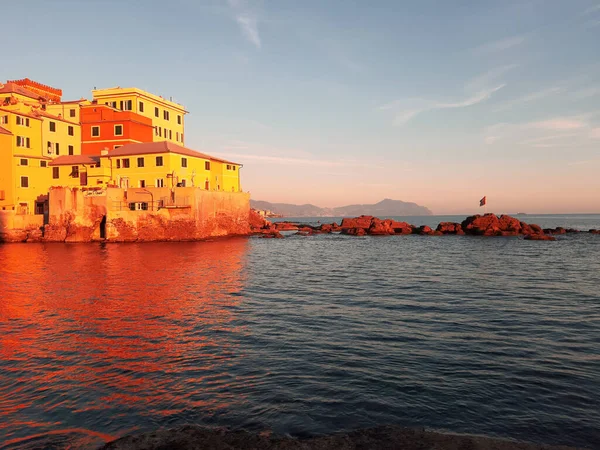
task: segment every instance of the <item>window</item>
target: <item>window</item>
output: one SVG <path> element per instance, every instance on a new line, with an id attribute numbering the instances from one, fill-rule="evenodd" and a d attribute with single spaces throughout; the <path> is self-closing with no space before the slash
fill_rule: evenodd
<path id="1" fill-rule="evenodd" d="M 144 167 L 144 158 L 142 157 L 138 157 L 137 160 L 137 167 Z"/>
<path id="2" fill-rule="evenodd" d="M 4 116 L 0 116 L 0 124 L 8 124 L 8 116 L 6 115 Z"/>
<path id="3" fill-rule="evenodd" d="M 123 125 L 115 125 L 114 128 L 114 135 L 117 136 L 122 136 L 123 134 Z"/>
<path id="4" fill-rule="evenodd" d="M 47 161 L 42 160 L 41 162 L 40 160 L 40 167 L 47 167 Z"/>
<path id="5" fill-rule="evenodd" d="M 186 168 L 187 166 L 187 158 L 181 158 L 181 166 L 182 168 Z"/>
<path id="6" fill-rule="evenodd" d="M 74 127 L 72 126 L 68 126 L 68 135 L 70 136 L 74 136 Z"/>
<path id="7" fill-rule="evenodd" d="M 179 132 L 176 132 L 176 141 L 179 142 Z"/>
<path id="8" fill-rule="evenodd" d="M 52 168 L 53 172 L 53 179 L 59 179 L 60 174 L 59 167 L 54 167 Z"/>
<path id="9" fill-rule="evenodd" d="M 157 107 L 155 107 L 155 117 L 160 117 L 159 110 L 159 108 Z"/>
<path id="10" fill-rule="evenodd" d="M 155 126 L 154 128 L 155 130 L 155 136 L 158 136 L 159 134 L 159 127 Z"/>
<path id="11" fill-rule="evenodd" d="M 27 127 L 29 127 L 30 121 L 29 123 L 29 118 L 23 118 L 19 116 L 17 116 L 16 119 L 16 124 L 19 125 Z M 7 121 L 4 123 L 8 123 L 8 118 Z"/>
<path id="12" fill-rule="evenodd" d="M 162 187 L 160 188 L 164 187 L 164 180 L 162 179 L 156 179 L 156 187 Z"/>
<path id="13" fill-rule="evenodd" d="M 56 130 L 56 123 L 54 122 L 49 122 L 49 128 L 50 132 L 55 132 Z"/>
<path id="14" fill-rule="evenodd" d="M 140 101 L 139 104 L 139 112 L 144 112 L 144 103 Z"/>
<path id="15" fill-rule="evenodd" d="M 166 111 L 166 109 L 163 113 L 164 120 L 167 120 L 168 122 L 169 118 L 169 111 Z"/>
<path id="16" fill-rule="evenodd" d="M 181 115 L 178 115 L 177 118 L 177 122 L 180 126 L 182 123 L 182 119 Z"/>
<path id="17" fill-rule="evenodd" d="M 111 106 L 116 109 L 117 105 L 117 103 L 118 102 L 114 101 L 112 103 L 111 101 Z"/>
<path id="18" fill-rule="evenodd" d="M 72 166 L 72 168 L 71 177 L 76 178 L 80 177 L 79 176 L 79 167 L 77 166 Z"/>
<path id="19" fill-rule="evenodd" d="M 69 145 L 68 148 L 68 154 L 70 155 L 74 155 L 74 147 L 73 145 Z"/>
<path id="20" fill-rule="evenodd" d="M 182 179 L 180 183 L 181 187 L 186 187 L 186 180 L 184 179 Z"/>
<path id="21" fill-rule="evenodd" d="M 205 161 L 205 170 L 210 170 L 210 161 Z"/>
<path id="22" fill-rule="evenodd" d="M 226 168 L 227 170 L 231 170 L 231 165 L 227 165 Z"/>
<path id="23" fill-rule="evenodd" d="M 23 188 L 28 188 L 29 186 L 29 181 L 27 176 L 21 176 L 20 181 L 20 186 Z"/>
<path id="24" fill-rule="evenodd" d="M 20 165 L 23 166 L 28 166 L 28 159 L 20 159 Z"/>
<path id="25" fill-rule="evenodd" d="M 169 139 L 173 140 L 172 139 L 172 130 L 169 130 Z"/>
<path id="26" fill-rule="evenodd" d="M 123 146 L 121 145 L 115 145 L 114 144 L 113 149 L 117 149 Z"/>
<path id="27" fill-rule="evenodd" d="M 181 133 L 181 143 L 185 142 L 184 141 L 184 135 L 185 134 Z"/>
<path id="28" fill-rule="evenodd" d="M 53 146 L 51 142 L 49 140 L 47 143 L 47 150 L 48 154 L 51 154 L 53 150 Z"/>
<path id="29" fill-rule="evenodd" d="M 157 127 L 158 129 L 158 136 L 161 137 L 162 137 L 162 129 L 161 127 Z"/>
<path id="30" fill-rule="evenodd" d="M 131 211 L 140 210 L 148 210 L 148 203 L 146 202 L 131 202 L 133 203 L 129 203 L 129 208 Z"/>
<path id="31" fill-rule="evenodd" d="M 70 109 L 69 114 L 69 116 L 73 118 L 74 117 L 76 117 L 76 110 L 74 109 Z"/>
<path id="32" fill-rule="evenodd" d="M 126 158 L 122 160 L 122 164 L 123 168 L 130 168 L 130 160 L 127 158 Z"/>
<path id="33" fill-rule="evenodd" d="M 139 187 L 141 188 L 145 188 L 146 186 L 145 180 L 139 180 Z"/>
<path id="34" fill-rule="evenodd" d="M 121 167 L 121 160 L 119 159 L 116 160 L 116 165 L 117 169 L 120 169 Z"/>
<path id="35" fill-rule="evenodd" d="M 92 137 L 99 137 L 100 135 L 100 127 L 98 126 L 93 126 L 92 125 L 91 130 Z"/>
<path id="36" fill-rule="evenodd" d="M 163 157 L 161 156 L 157 156 L 156 159 L 156 164 L 157 168 L 159 166 L 163 166 Z"/>
<path id="37" fill-rule="evenodd" d="M 55 143 L 55 153 L 58 157 L 59 154 L 60 156 L 59 143 Z"/>
<path id="38" fill-rule="evenodd" d="M 128 110 L 128 111 L 132 110 L 132 100 L 127 100 L 123 101 L 120 101 L 120 109 L 123 110 Z"/>
<path id="39" fill-rule="evenodd" d="M 27 139 L 27 138 L 21 136 L 17 136 L 16 139 L 16 143 L 17 147 L 26 147 Z"/>

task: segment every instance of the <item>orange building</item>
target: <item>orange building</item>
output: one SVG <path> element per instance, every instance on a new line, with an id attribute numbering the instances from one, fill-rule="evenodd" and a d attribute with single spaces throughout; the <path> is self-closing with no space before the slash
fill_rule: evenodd
<path id="1" fill-rule="evenodd" d="M 86 105 L 82 105 L 80 113 L 82 136 L 82 155 L 100 155 L 101 151 L 105 149 L 112 150 L 128 144 L 147 142 L 152 142 L 154 134 L 154 127 L 151 119 L 130 111 L 123 111 L 108 105 L 93 103 Z"/>

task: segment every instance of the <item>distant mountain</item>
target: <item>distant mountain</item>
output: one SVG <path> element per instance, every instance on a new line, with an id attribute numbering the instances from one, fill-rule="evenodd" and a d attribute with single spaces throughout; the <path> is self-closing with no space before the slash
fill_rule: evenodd
<path id="1" fill-rule="evenodd" d="M 333 208 L 323 208 L 310 204 L 298 205 L 282 203 L 272 203 L 264 201 L 252 200 L 250 202 L 252 208 L 260 210 L 268 210 L 286 217 L 352 217 L 362 215 L 373 215 L 381 218 L 393 216 L 419 216 L 432 215 L 432 213 L 428 208 L 413 203 L 396 200 L 385 199 L 375 204 L 351 205 Z"/>

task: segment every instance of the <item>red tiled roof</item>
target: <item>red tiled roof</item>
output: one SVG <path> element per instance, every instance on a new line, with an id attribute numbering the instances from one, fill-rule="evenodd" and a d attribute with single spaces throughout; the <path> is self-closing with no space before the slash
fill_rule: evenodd
<path id="1" fill-rule="evenodd" d="M 17 94 L 25 96 L 36 100 L 40 98 L 41 96 L 27 89 L 17 85 L 13 83 L 7 83 L 0 86 L 0 95 L 5 94 Z"/>
<path id="2" fill-rule="evenodd" d="M 37 116 L 33 114 L 29 113 L 22 112 L 17 110 L 13 110 L 4 108 L 0 108 L 0 111 L 8 112 L 14 114 L 18 115 L 32 118 L 38 120 L 42 120 Z"/>
<path id="3" fill-rule="evenodd" d="M 163 141 L 159 142 L 145 143 L 128 144 L 108 152 L 108 156 L 112 157 L 121 156 L 129 156 L 146 154 L 169 153 L 173 153 L 187 156 L 200 158 L 229 164 L 240 165 L 239 163 L 229 161 L 196 151 L 173 143 L 168 141 Z"/>
<path id="4" fill-rule="evenodd" d="M 49 163 L 50 166 L 70 165 L 89 164 L 97 164 L 99 161 L 99 156 L 77 155 L 64 155 L 56 158 Z"/>
<path id="5" fill-rule="evenodd" d="M 13 133 L 8 130 L 0 126 L 0 134 L 2 134 L 13 135 L 11 134 Z"/>

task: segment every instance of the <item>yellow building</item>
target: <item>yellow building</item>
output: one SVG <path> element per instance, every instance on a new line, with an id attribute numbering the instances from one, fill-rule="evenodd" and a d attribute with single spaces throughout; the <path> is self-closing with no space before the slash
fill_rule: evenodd
<path id="1" fill-rule="evenodd" d="M 46 111 L 49 113 L 63 118 L 70 122 L 81 123 L 80 110 L 82 106 L 91 104 L 90 100 L 84 99 L 79 100 L 48 104 L 46 107 Z"/>
<path id="2" fill-rule="evenodd" d="M 40 93 L 46 86 L 32 82 L 40 88 L 38 93 L 13 83 L 0 84 L 0 126 L 3 130 L 0 145 L 1 162 L 0 169 L 0 210 L 14 210 L 18 214 L 43 214 L 45 210 L 48 190 L 51 185 L 51 173 L 48 164 L 52 159 L 63 154 L 78 155 L 81 151 L 81 133 L 79 124 L 49 113 L 46 109 L 48 102 Z"/>
<path id="3" fill-rule="evenodd" d="M 154 142 L 164 141 L 168 141 L 176 143 L 180 145 L 184 145 L 184 124 L 185 120 L 184 116 L 188 113 L 183 106 L 172 101 L 137 88 L 123 88 L 118 87 L 91 91 L 94 99 L 99 103 L 108 105 L 123 111 L 132 111 L 151 119 L 154 129 Z"/>
<path id="4" fill-rule="evenodd" d="M 231 192 L 241 192 L 241 187 L 239 171 L 242 166 L 238 163 L 228 161 L 195 151 L 169 142 L 164 142 L 131 144 L 109 151 L 104 151 L 100 157 L 83 155 L 75 156 L 62 156 L 49 163 L 52 169 L 53 185 L 74 187 L 81 186 L 93 187 L 112 186 L 127 188 L 166 187 L 199 187 L 207 190 Z"/>

